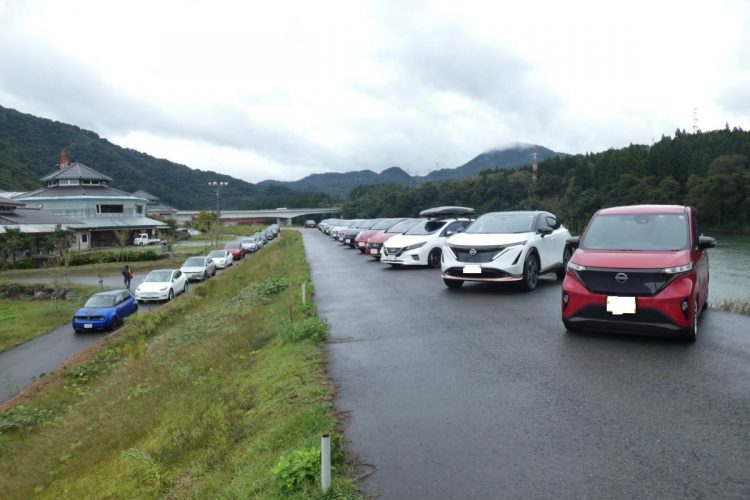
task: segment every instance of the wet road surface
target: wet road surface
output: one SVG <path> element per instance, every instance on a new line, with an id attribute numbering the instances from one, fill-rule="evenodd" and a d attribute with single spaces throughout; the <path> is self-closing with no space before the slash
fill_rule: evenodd
<path id="1" fill-rule="evenodd" d="M 304 239 L 320 314 L 330 322 L 329 371 L 337 389 L 337 409 L 349 413 L 345 433 L 351 453 L 377 469 L 365 482 L 366 492 L 389 499 L 488 498 L 750 498 L 750 318 L 709 309 L 701 320 L 699 338 L 695 345 L 679 341 L 608 335 L 565 333 L 559 317 L 560 282 L 544 279 L 530 295 L 507 285 L 466 284 L 461 290 L 448 290 L 435 269 L 391 269 L 355 250 L 345 249 L 317 230 L 304 230 Z"/>

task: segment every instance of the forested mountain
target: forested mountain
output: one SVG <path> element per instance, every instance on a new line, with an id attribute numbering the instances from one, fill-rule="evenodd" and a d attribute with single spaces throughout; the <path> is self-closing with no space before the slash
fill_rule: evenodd
<path id="1" fill-rule="evenodd" d="M 269 189 L 214 172 L 198 170 L 163 159 L 158 159 L 131 149 L 126 149 L 111 143 L 92 132 L 70 125 L 21 113 L 11 109 L 0 107 L 0 190 L 19 191 L 35 189 L 40 186 L 39 179 L 55 169 L 62 149 L 66 148 L 71 161 L 78 161 L 113 178 L 112 186 L 130 193 L 142 189 L 160 197 L 163 202 L 181 209 L 214 209 L 216 202 L 216 193 L 206 184 L 210 181 L 226 181 L 230 184 L 221 191 L 221 203 L 223 208 L 239 208 L 242 204 L 254 199 L 273 199 L 273 206 L 296 206 L 288 202 L 300 194 L 282 185 Z"/>
<path id="2" fill-rule="evenodd" d="M 417 185 L 433 181 L 461 179 L 477 175 L 482 171 L 492 169 L 510 169 L 530 164 L 532 153 L 536 152 L 538 161 L 561 155 L 543 146 L 537 146 L 525 144 L 519 144 L 511 147 L 489 151 L 481 154 L 460 167 L 449 169 L 441 169 L 433 171 L 425 176 L 417 177 Z"/>
<path id="3" fill-rule="evenodd" d="M 263 187 L 272 186 L 289 188 L 301 192 L 320 192 L 336 197 L 345 197 L 355 188 L 359 186 L 378 184 L 414 185 L 414 179 L 399 167 L 390 167 L 379 174 L 369 170 L 354 171 L 342 173 L 331 173 L 313 174 L 296 181 L 284 181 L 266 180 L 257 184 Z"/>
<path id="4" fill-rule="evenodd" d="M 417 187 L 390 187 L 376 186 L 356 188 L 342 206 L 345 217 L 416 215 L 424 208 L 443 205 L 458 205 L 474 207 L 479 214 L 490 211 L 525 209 L 546 209 L 558 214 L 570 228 L 581 230 L 590 216 L 599 208 L 626 204 L 659 203 L 689 204 L 697 207 L 705 228 L 750 232 L 750 132 L 727 129 L 693 134 L 678 130 L 673 137 L 665 136 L 651 146 L 638 145 L 592 154 L 552 157 L 540 163 L 538 182 L 532 182 L 530 168 L 484 171 L 478 176 L 462 180 L 427 184 Z"/>
<path id="5" fill-rule="evenodd" d="M 325 193 L 334 197 L 346 197 L 358 186 L 389 184 L 404 186 L 414 186 L 434 181 L 461 179 L 477 175 L 480 171 L 497 168 L 502 169 L 519 167 L 531 163 L 531 155 L 533 151 L 537 152 L 539 161 L 559 154 L 545 147 L 521 144 L 506 148 L 484 152 L 462 166 L 436 170 L 431 172 L 424 176 L 411 176 L 401 168 L 394 166 L 378 174 L 370 170 L 353 171 L 342 173 L 333 173 L 313 174 L 296 181 L 279 181 L 269 180 L 260 182 L 258 186 L 281 186 L 304 192 L 318 192 Z"/>

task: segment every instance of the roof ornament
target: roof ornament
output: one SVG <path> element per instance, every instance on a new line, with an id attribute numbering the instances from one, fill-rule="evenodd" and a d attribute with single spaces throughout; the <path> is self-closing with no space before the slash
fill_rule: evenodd
<path id="1" fill-rule="evenodd" d="M 63 169 L 69 165 L 68 155 L 67 154 L 67 149 L 63 148 L 60 155 L 60 159 L 59 163 L 60 169 Z"/>

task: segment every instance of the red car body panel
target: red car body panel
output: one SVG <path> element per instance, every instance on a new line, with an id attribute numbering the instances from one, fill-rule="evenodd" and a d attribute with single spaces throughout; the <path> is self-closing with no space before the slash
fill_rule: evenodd
<path id="1" fill-rule="evenodd" d="M 694 211 L 686 206 L 644 206 L 618 207 L 601 210 L 593 216 L 580 241 L 585 244 L 586 233 L 595 217 L 606 215 L 686 214 L 688 218 L 689 248 L 673 251 L 614 250 L 598 250 L 578 248 L 570 259 L 571 264 L 586 267 L 585 271 L 579 272 L 568 268 L 562 289 L 562 318 L 567 328 L 645 334 L 675 334 L 688 333 L 693 326 L 694 314 L 700 314 L 708 299 L 709 277 L 709 261 L 707 251 L 698 247 L 698 228 L 692 226 L 696 221 Z M 639 272 L 645 273 L 654 278 L 654 282 L 649 284 L 657 288 L 657 293 L 597 293 L 584 283 L 583 275 L 599 272 L 616 276 L 618 272 L 637 277 Z M 607 296 L 635 296 L 636 314 L 614 315 L 606 311 Z M 693 267 L 688 271 L 670 275 L 662 272 L 663 269 L 689 265 Z"/>
<path id="2" fill-rule="evenodd" d="M 241 260 L 246 254 L 246 250 L 240 244 L 240 248 L 229 248 L 225 246 L 225 250 L 229 251 L 232 255 L 234 260 Z"/>

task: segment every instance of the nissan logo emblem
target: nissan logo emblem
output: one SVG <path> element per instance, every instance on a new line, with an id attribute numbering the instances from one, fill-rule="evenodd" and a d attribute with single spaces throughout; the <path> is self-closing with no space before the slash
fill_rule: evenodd
<path id="1" fill-rule="evenodd" d="M 474 248 L 473 248 L 469 250 L 469 255 L 473 256 L 477 254 L 477 250 Z"/>
<path id="2" fill-rule="evenodd" d="M 614 278 L 617 283 L 622 284 L 626 283 L 629 279 L 627 274 L 623 273 L 617 273 Z"/>

